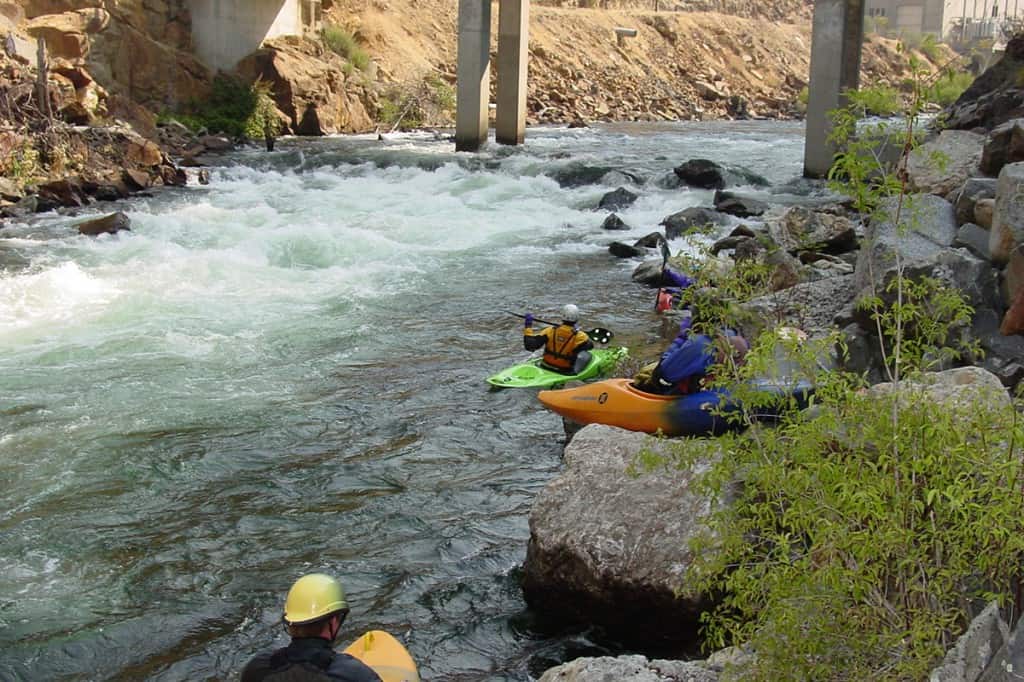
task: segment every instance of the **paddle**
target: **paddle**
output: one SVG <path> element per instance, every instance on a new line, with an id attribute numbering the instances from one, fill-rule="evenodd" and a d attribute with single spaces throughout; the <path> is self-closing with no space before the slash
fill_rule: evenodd
<path id="1" fill-rule="evenodd" d="M 607 329 L 598 327 L 584 332 L 596 343 L 603 344 L 607 344 L 614 336 L 613 332 Z M 534 321 L 551 326 L 559 326 L 559 323 L 552 322 L 534 317 Z M 524 320 L 526 315 L 505 310 L 504 312 Z"/>
<path id="2" fill-rule="evenodd" d="M 661 276 L 659 282 L 659 287 L 656 293 L 655 305 L 654 308 L 657 313 L 659 310 L 661 295 L 664 283 L 665 272 L 667 267 L 667 263 L 671 254 L 666 240 L 661 240 L 659 244 L 663 258 L 663 263 L 661 269 Z"/>

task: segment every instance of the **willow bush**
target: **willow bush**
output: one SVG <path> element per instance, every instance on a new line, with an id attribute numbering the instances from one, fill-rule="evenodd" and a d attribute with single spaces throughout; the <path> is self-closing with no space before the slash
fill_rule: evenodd
<path id="1" fill-rule="evenodd" d="M 171 119 L 176 120 L 195 132 L 203 130 L 212 133 L 221 133 L 234 137 L 245 137 L 251 139 L 261 139 L 268 133 L 275 135 L 280 132 L 282 122 L 277 118 L 271 83 L 258 79 L 249 85 L 234 77 L 220 72 L 215 78 L 208 96 L 204 99 L 190 101 L 184 113 L 160 115 L 162 120 Z"/>
<path id="2" fill-rule="evenodd" d="M 694 541 L 688 588 L 716 597 L 716 606 L 703 615 L 704 646 L 708 649 L 746 643 L 757 657 L 752 664 L 726 669 L 724 679 L 775 680 L 923 680 L 970 621 L 972 601 L 989 599 L 1013 607 L 1024 556 L 1024 431 L 1020 414 L 1003 391 L 974 397 L 980 402 L 968 406 L 938 403 L 919 383 L 934 364 L 964 351 L 955 332 L 973 313 L 960 294 L 927 277 L 911 281 L 898 257 L 892 280 L 862 301 L 875 325 L 891 380 L 885 389 L 868 387 L 864 377 L 846 371 L 821 369 L 821 356 L 845 351 L 840 336 L 804 341 L 769 329 L 755 339 L 746 364 L 715 367 L 715 384 L 728 387 L 745 408 L 729 415 L 750 428 L 713 439 L 681 440 L 666 464 L 690 468 L 698 459 L 713 463 L 695 482 L 696 489 L 714 502 L 704 530 Z M 839 157 L 831 179 L 867 217 L 887 206 L 896 225 L 912 225 L 916 216 L 901 172 L 880 165 L 857 125 L 865 95 L 850 93 L 851 105 L 834 114 L 834 136 L 847 151 Z M 765 278 L 741 267 L 731 274 L 718 274 L 712 296 L 700 276 L 688 299 L 701 309 L 705 330 L 735 323 L 741 300 L 756 294 Z M 781 400 L 753 390 L 748 380 L 781 374 L 780 356 L 785 358 L 785 377 L 814 383 L 812 408 L 784 410 L 773 427 L 754 422 L 753 414 Z M 921 85 L 897 135 L 907 153 L 918 140 L 916 127 Z M 654 466 L 648 451 L 640 461 Z"/>

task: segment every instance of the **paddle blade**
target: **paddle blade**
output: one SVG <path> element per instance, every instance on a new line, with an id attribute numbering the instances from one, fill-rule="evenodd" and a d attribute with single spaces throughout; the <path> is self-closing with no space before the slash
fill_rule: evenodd
<path id="1" fill-rule="evenodd" d="M 603 344 L 607 344 L 614 336 L 613 332 L 604 328 L 594 328 L 586 332 L 590 339 L 596 343 Z"/>

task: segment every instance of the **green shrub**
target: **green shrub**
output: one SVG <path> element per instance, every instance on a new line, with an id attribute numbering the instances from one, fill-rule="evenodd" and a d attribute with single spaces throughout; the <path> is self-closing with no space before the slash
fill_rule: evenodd
<path id="1" fill-rule="evenodd" d="M 42 166 L 40 154 L 33 144 L 31 140 L 26 138 L 17 142 L 9 148 L 5 148 L 0 156 L 0 177 L 5 177 L 10 179 L 18 185 L 23 186 L 42 172 Z"/>
<path id="2" fill-rule="evenodd" d="M 931 62 L 936 64 L 943 61 L 943 54 L 940 48 L 938 39 L 932 34 L 925 34 L 918 45 L 918 50 L 924 54 Z"/>
<path id="3" fill-rule="evenodd" d="M 369 64 L 369 56 L 358 43 L 353 35 L 342 27 L 335 25 L 326 25 L 322 31 L 322 39 L 325 45 L 331 50 L 348 61 L 356 70 L 365 71 Z"/>
<path id="4" fill-rule="evenodd" d="M 891 116 L 902 110 L 902 98 L 898 89 L 885 85 L 860 89 L 855 99 L 855 101 L 864 114 L 882 116 Z"/>
<path id="5" fill-rule="evenodd" d="M 221 73 L 215 77 L 209 96 L 204 100 L 190 102 L 187 113 L 168 115 L 195 132 L 204 129 L 211 133 L 220 133 L 235 137 L 262 138 L 268 130 L 273 136 L 279 133 L 281 125 L 276 113 L 270 84 L 260 79 L 249 86 L 234 77 Z"/>
<path id="6" fill-rule="evenodd" d="M 960 96 L 974 81 L 974 76 L 968 72 L 962 72 L 946 71 L 936 82 L 926 89 L 924 96 L 927 101 L 943 106 L 952 105 Z"/>
<path id="7" fill-rule="evenodd" d="M 392 128 L 414 129 L 429 125 L 449 123 L 455 108 L 456 101 L 454 88 L 436 74 L 429 74 L 421 79 L 394 86 L 381 97 L 378 110 L 378 120 Z"/>

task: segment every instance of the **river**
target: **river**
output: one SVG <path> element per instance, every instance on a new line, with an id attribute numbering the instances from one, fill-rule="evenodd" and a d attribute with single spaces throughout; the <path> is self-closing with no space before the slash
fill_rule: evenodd
<path id="1" fill-rule="evenodd" d="M 278 151 L 244 150 L 225 156 L 209 184 L 164 191 L 118 204 L 132 219 L 132 232 L 87 239 L 76 234 L 73 218 L 51 214 L 0 231 L 0 680 L 208 680 L 233 678 L 252 654 L 285 641 L 279 618 L 286 588 L 303 572 L 326 571 L 342 577 L 352 608 L 341 641 L 370 628 L 386 629 L 406 641 L 427 680 L 526 680 L 579 653 L 615 652 L 617 647 L 590 630 L 553 630 L 525 606 L 518 584 L 533 498 L 560 470 L 561 419 L 542 409 L 532 391 L 488 391 L 483 377 L 523 358 L 520 323 L 506 309 L 552 318 L 566 301 L 580 306 L 583 326 L 605 326 L 624 335 L 653 327 L 652 292 L 629 281 L 636 262 L 612 259 L 606 244 L 654 232 L 663 217 L 690 205 L 710 205 L 711 191 L 668 187 L 673 167 L 694 156 L 743 165 L 781 184 L 801 174 L 803 124 L 766 122 L 607 125 L 584 129 L 531 129 L 521 148 L 488 146 L 481 154 L 456 154 L 452 142 L 426 134 L 279 141 Z M 602 195 L 622 184 L 642 197 L 619 215 L 634 229 L 626 233 L 600 230 L 605 212 L 592 210 Z M 565 183 L 568 168 L 618 168 L 592 184 Z M 98 204 L 83 213 L 100 216 L 115 207 Z"/>

